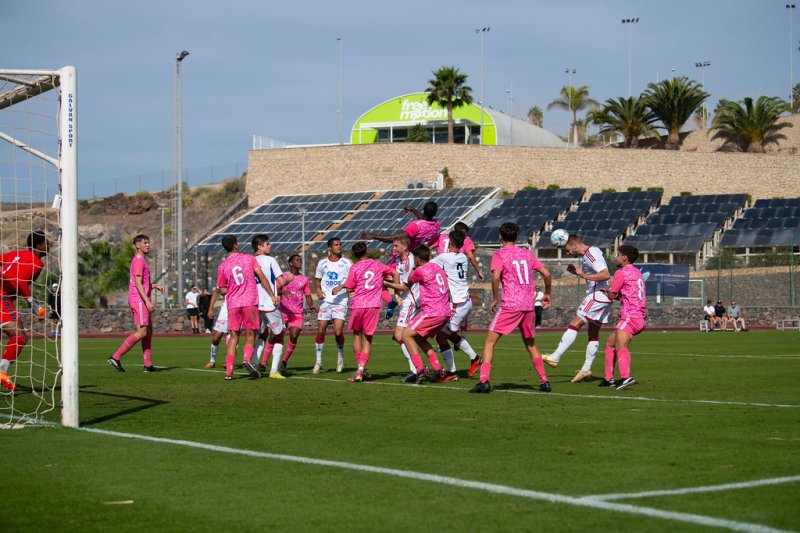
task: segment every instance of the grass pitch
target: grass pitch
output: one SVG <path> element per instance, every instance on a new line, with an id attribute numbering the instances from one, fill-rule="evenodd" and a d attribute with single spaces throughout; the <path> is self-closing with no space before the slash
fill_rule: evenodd
<path id="1" fill-rule="evenodd" d="M 497 348 L 490 395 L 466 394 L 476 379 L 420 386 L 402 385 L 398 378 L 407 372 L 405 360 L 388 337 L 377 337 L 369 367 L 376 381 L 361 384 L 344 382 L 348 375 L 329 370 L 313 376 L 313 337 L 302 337 L 290 364 L 290 380 L 223 380 L 223 369 L 201 370 L 208 357 L 208 337 L 155 339 L 153 361 L 163 372 L 143 374 L 138 346 L 123 358 L 127 373 L 117 373 L 104 361 L 122 339 L 81 341 L 81 419 L 83 428 L 103 433 L 37 426 L 0 432 L 4 455 L 3 530 L 227 530 L 453 530 L 664 531 L 709 529 L 712 525 L 753 532 L 759 527 L 799 530 L 800 472 L 800 332 L 757 331 L 745 333 L 648 332 L 637 337 L 632 346 L 632 373 L 639 383 L 626 392 L 596 387 L 598 382 L 568 383 L 582 363 L 585 336 L 581 336 L 556 369 L 547 368 L 554 391 L 548 394 L 536 392 L 537 379 L 518 337 L 503 338 Z M 554 349 L 560 335 L 542 333 L 536 341 L 545 353 Z M 329 341 L 324 358 L 328 370 L 335 365 L 335 346 Z M 686 490 L 749 481 L 748 485 L 690 492 Z M 389 471 L 354 470 L 352 464 L 385 468 Z M 602 350 L 592 369 L 602 375 Z M 483 335 L 473 334 L 470 340 L 478 350 Z M 457 352 L 457 364 L 466 369 L 467 357 Z M 346 347 L 346 359 L 352 372 L 352 348 Z M 759 480 L 792 477 L 772 485 Z"/>

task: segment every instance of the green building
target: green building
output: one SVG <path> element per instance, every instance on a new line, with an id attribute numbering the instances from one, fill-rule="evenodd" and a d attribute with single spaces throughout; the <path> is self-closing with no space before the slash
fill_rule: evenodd
<path id="1" fill-rule="evenodd" d="M 408 136 L 409 129 L 419 124 L 428 130 L 429 136 L 432 143 L 447 143 L 447 110 L 436 104 L 430 106 L 427 102 L 427 93 L 420 92 L 403 95 L 386 101 L 374 107 L 359 117 L 353 127 L 351 134 L 351 144 L 360 144 L 405 142 Z M 462 144 L 507 145 L 556 147 L 567 147 L 556 135 L 526 121 L 515 118 L 489 107 L 485 108 L 473 103 L 453 110 L 454 126 L 454 143 Z M 481 130 L 483 130 L 483 142 L 481 142 Z"/>

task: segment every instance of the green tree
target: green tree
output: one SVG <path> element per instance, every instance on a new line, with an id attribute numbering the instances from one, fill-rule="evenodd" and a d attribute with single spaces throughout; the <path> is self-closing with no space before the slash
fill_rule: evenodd
<path id="1" fill-rule="evenodd" d="M 113 293 L 124 289 L 129 286 L 130 276 L 129 266 L 134 254 L 134 249 L 131 242 L 127 241 L 117 246 L 111 245 L 107 242 L 93 242 L 89 249 L 78 253 L 79 295 L 79 307 L 86 308 L 108 307 L 108 296 Z"/>
<path id="2" fill-rule="evenodd" d="M 534 106 L 528 110 L 527 115 L 531 123 L 539 127 L 543 127 L 543 112 L 539 106 Z"/>
<path id="3" fill-rule="evenodd" d="M 468 76 L 462 73 L 454 66 L 444 66 L 433 72 L 434 77 L 428 81 L 429 87 L 424 91 L 428 94 L 426 102 L 430 105 L 437 104 L 447 110 L 448 132 L 448 144 L 454 143 L 453 127 L 453 109 L 472 103 L 473 99 L 471 94 L 472 88 L 466 85 Z"/>
<path id="4" fill-rule="evenodd" d="M 586 109 L 592 109 L 600 106 L 599 102 L 589 97 L 590 86 L 586 85 L 582 85 L 576 88 L 574 85 L 562 86 L 559 98 L 549 103 L 547 107 L 548 110 L 557 109 L 572 111 L 573 118 L 570 130 L 570 137 L 572 137 L 577 124 L 577 113 Z"/>
<path id="5" fill-rule="evenodd" d="M 654 125 L 657 119 L 654 114 L 648 107 L 643 98 L 633 96 L 628 98 L 620 97 L 616 99 L 608 99 L 601 109 L 590 112 L 589 117 L 594 124 L 600 127 L 600 134 L 610 133 L 621 134 L 624 138 L 624 147 L 629 148 L 637 148 L 639 137 L 657 135 Z"/>
<path id="6" fill-rule="evenodd" d="M 644 96 L 645 102 L 662 124 L 662 128 L 668 132 L 665 148 L 676 150 L 680 147 L 680 132 L 682 127 L 691 117 L 709 96 L 696 81 L 690 80 L 686 77 L 676 77 L 671 79 L 665 79 L 658 83 L 650 83 Z"/>
<path id="7" fill-rule="evenodd" d="M 792 88 L 792 98 L 791 113 L 800 113 L 800 83 L 796 83 Z"/>
<path id="8" fill-rule="evenodd" d="M 764 153 L 764 144 L 775 143 L 786 136 L 779 132 L 784 128 L 793 126 L 788 122 L 777 123 L 781 114 L 790 110 L 789 104 L 778 97 L 761 96 L 755 101 L 749 97 L 744 98 L 741 102 L 727 102 L 714 119 L 711 129 L 716 130 L 713 139 L 719 138 L 737 143 L 743 149 L 751 153 Z"/>
<path id="9" fill-rule="evenodd" d="M 409 142 L 430 142 L 430 134 L 426 127 L 421 124 L 417 124 L 409 128 L 406 141 Z"/>

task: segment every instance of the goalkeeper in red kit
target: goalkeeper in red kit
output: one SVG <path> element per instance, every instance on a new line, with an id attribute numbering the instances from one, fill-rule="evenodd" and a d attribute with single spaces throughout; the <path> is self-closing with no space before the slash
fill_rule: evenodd
<path id="1" fill-rule="evenodd" d="M 44 266 L 42 259 L 47 253 L 49 243 L 43 232 L 33 232 L 27 237 L 27 249 L 14 250 L 0 255 L 0 315 L 0 327 L 9 339 L 0 359 L 0 385 L 6 389 L 13 391 L 17 388 L 8 376 L 9 367 L 16 359 L 28 341 L 28 337 L 14 302 L 17 297 L 23 297 L 28 301 L 34 314 L 43 320 L 45 316 L 44 308 L 40 308 L 31 295 L 31 285 L 40 274 Z"/>

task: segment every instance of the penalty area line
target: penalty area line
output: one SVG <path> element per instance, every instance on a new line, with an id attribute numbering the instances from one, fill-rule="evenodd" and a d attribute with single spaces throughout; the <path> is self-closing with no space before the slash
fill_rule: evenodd
<path id="1" fill-rule="evenodd" d="M 764 486 L 800 482 L 800 475 L 774 478 L 768 478 L 743 482 L 739 482 L 716 485 L 675 489 L 647 491 L 635 493 L 621 493 L 587 496 L 584 498 L 602 501 L 642 498 L 712 492 L 754 488 Z"/>
<path id="2" fill-rule="evenodd" d="M 667 511 L 655 508 L 616 503 L 584 497 L 576 497 L 499 485 L 425 473 L 337 461 L 262 452 L 190 441 L 157 437 L 91 428 L 79 428 L 80 431 L 106 436 L 179 446 L 220 453 L 317 466 L 384 475 L 457 487 L 551 503 L 591 508 L 613 512 L 619 512 L 666 520 L 746 532 L 776 532 L 783 531 L 759 524 L 755 524 L 681 512 Z"/>

